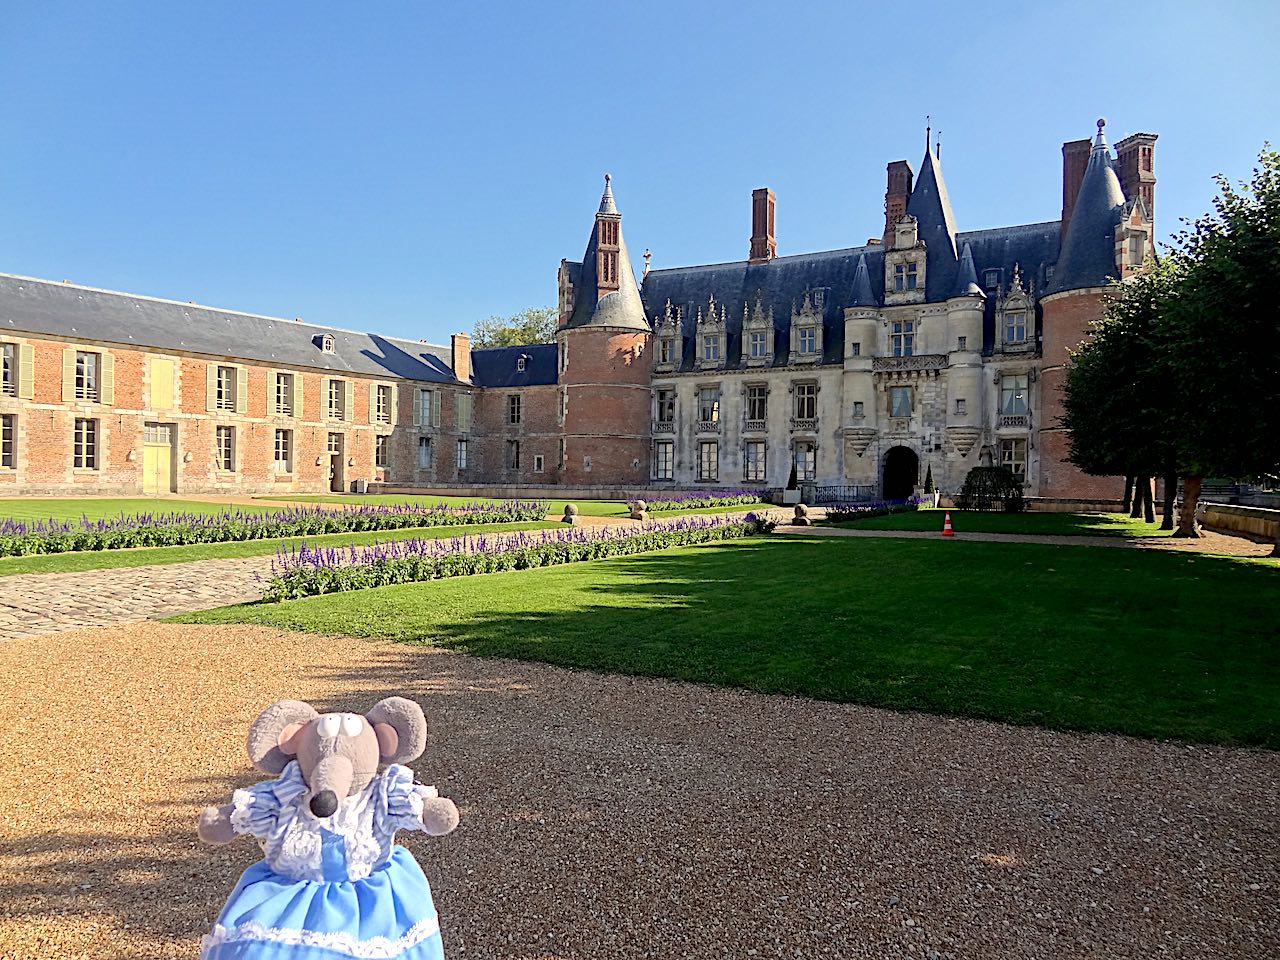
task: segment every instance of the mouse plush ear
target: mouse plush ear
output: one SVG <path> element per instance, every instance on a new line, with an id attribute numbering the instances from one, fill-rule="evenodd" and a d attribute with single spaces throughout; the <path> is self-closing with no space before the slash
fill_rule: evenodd
<path id="1" fill-rule="evenodd" d="M 381 761 L 388 764 L 409 762 L 420 756 L 425 751 L 427 726 L 423 710 L 416 702 L 402 697 L 389 697 L 376 704 L 365 716 L 377 736 Z"/>
<path id="2" fill-rule="evenodd" d="M 294 700 L 281 700 L 268 706 L 251 725 L 247 740 L 247 751 L 254 766 L 266 773 L 279 774 L 297 752 L 296 738 L 307 723 L 319 716 L 316 710 L 307 703 Z"/>

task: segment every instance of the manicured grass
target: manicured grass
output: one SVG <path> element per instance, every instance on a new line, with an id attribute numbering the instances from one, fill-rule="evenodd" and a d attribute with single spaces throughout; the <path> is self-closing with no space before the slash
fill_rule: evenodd
<path id="1" fill-rule="evenodd" d="M 1159 531 L 1159 522 L 1151 524 L 1120 514 L 1082 513 L 1009 513 L 950 510 L 953 526 L 957 532 L 1131 537 L 1168 536 L 1172 531 Z M 928 509 L 857 520 L 829 524 L 854 529 L 940 532 L 943 528 L 945 511 L 941 509 Z"/>
<path id="2" fill-rule="evenodd" d="M 315 495 L 286 498 L 259 498 L 265 501 L 279 499 L 302 503 L 341 503 L 383 505 L 418 504 L 502 503 L 507 501 L 494 498 L 423 495 L 370 494 L 366 495 Z M 571 500 L 559 499 L 550 501 L 549 515 L 562 516 L 566 503 L 572 502 L 578 506 L 580 515 L 616 518 L 626 518 L 629 514 L 629 505 L 623 500 Z M 666 517 L 672 516 L 738 512 L 767 509 L 769 504 L 758 504 L 664 511 L 653 511 L 651 515 Z"/>
<path id="3" fill-rule="evenodd" d="M 241 622 L 439 645 L 489 656 L 515 657 L 602 671 L 658 676 L 896 708 L 974 716 L 1049 727 L 1280 747 L 1280 647 L 1275 642 L 1275 603 L 1280 576 L 1275 563 L 1172 553 L 1013 543 L 773 537 L 541 569 L 206 611 L 181 619 L 207 623 Z"/>
<path id="4" fill-rule="evenodd" d="M 304 542 L 309 545 L 330 547 L 368 544 L 415 538 L 427 539 L 557 527 L 555 522 L 537 521 L 506 524 L 477 524 L 298 537 L 281 539 L 184 545 L 180 546 L 98 551 L 0 558 L 0 577 L 29 573 L 64 573 L 100 569 L 132 567 L 202 560 L 274 555 L 281 546 L 295 546 Z"/>
<path id="5" fill-rule="evenodd" d="M 144 513 L 167 513 L 182 512 L 204 514 L 216 514 L 231 509 L 247 512 L 263 512 L 281 507 L 273 504 L 249 505 L 164 498 L 87 498 L 81 499 L 59 498 L 0 498 L 0 517 L 26 521 L 55 519 L 60 520 L 77 520 L 84 516 L 91 520 L 98 520 Z"/>

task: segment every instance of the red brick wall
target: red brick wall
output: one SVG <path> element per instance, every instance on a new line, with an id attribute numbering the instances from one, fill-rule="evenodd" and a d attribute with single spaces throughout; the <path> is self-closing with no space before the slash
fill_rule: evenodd
<path id="1" fill-rule="evenodd" d="M 651 354 L 648 334 L 587 327 L 563 332 L 562 338 L 567 344 L 567 366 L 560 378 L 569 398 L 564 427 L 566 449 L 564 482 L 574 484 L 643 484 L 649 476 L 651 409 Z"/>

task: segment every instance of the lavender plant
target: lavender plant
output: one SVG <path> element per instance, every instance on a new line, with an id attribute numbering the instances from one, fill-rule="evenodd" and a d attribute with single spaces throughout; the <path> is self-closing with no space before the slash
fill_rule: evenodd
<path id="1" fill-rule="evenodd" d="M 263 601 L 276 602 L 316 595 L 484 573 L 527 569 L 637 553 L 687 545 L 740 538 L 769 532 L 776 524 L 752 512 L 740 517 L 693 516 L 645 523 L 638 531 L 635 527 L 576 527 L 537 531 L 502 532 L 444 539 L 416 539 L 382 542 L 359 548 L 316 548 L 303 544 L 295 549 L 282 549 L 273 561 L 271 574 L 263 589 Z"/>
<path id="2" fill-rule="evenodd" d="M 185 512 L 149 513 L 98 520 L 60 521 L 54 520 L 26 522 L 10 519 L 0 520 L 0 557 L 55 553 L 237 541 L 468 524 L 490 524 L 542 520 L 550 505 L 544 501 L 505 501 L 498 504 L 470 503 L 448 506 L 441 504 L 358 505 L 335 510 L 318 507 L 293 507 L 265 512 L 249 512 L 233 508 L 213 515 Z"/>
<path id="3" fill-rule="evenodd" d="M 671 510 L 705 508 L 763 503 L 760 491 L 739 489 L 722 491 L 695 491 L 683 493 L 673 492 L 660 499 L 649 499 L 641 497 L 630 498 L 627 503 L 634 504 L 637 500 L 644 499 L 649 510 L 658 512 Z"/>
<path id="4" fill-rule="evenodd" d="M 932 497 L 913 496 L 904 500 L 853 501 L 826 505 L 826 519 L 835 522 L 865 519 L 905 512 L 915 512 L 923 502 L 932 502 Z"/>

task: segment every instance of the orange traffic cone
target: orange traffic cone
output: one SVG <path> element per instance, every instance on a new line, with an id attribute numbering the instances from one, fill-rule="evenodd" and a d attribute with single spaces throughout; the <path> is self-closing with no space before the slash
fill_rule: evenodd
<path id="1" fill-rule="evenodd" d="M 942 537 L 951 537 L 955 536 L 949 511 L 947 511 L 944 516 L 944 526 L 942 532 Z"/>

